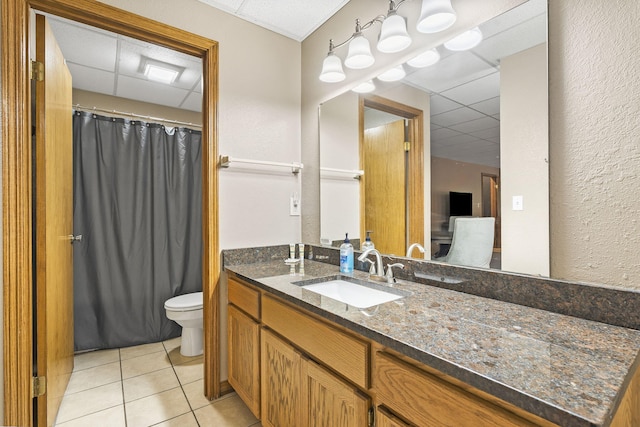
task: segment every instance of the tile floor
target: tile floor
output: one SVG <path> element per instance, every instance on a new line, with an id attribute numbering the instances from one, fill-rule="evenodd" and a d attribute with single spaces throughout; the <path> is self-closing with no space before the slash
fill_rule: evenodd
<path id="1" fill-rule="evenodd" d="M 184 357 L 179 353 L 180 337 L 167 341 L 126 348 L 83 353 L 75 356 L 75 366 L 58 414 L 55 426 L 66 427 L 102 426 L 107 427 L 139 427 L 143 426 L 184 427 L 212 426 L 221 427 L 258 427 L 262 425 L 234 392 L 210 403 L 203 395 L 203 357 Z"/>

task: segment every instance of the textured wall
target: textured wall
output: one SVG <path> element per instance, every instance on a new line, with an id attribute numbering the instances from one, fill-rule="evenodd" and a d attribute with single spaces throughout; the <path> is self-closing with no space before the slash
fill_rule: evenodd
<path id="1" fill-rule="evenodd" d="M 636 0 L 565 0 L 549 2 L 550 128 L 551 277 L 617 285 L 640 290 L 640 54 L 640 3 Z"/>

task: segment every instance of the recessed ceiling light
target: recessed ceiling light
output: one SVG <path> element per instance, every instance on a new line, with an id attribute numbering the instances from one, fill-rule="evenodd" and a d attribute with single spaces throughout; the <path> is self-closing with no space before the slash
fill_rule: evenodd
<path id="1" fill-rule="evenodd" d="M 171 84 L 176 81 L 184 70 L 184 68 L 176 66 L 172 64 L 154 60 L 146 57 L 142 57 L 141 62 L 141 67 L 142 73 L 146 76 L 148 80 L 166 84 Z"/>

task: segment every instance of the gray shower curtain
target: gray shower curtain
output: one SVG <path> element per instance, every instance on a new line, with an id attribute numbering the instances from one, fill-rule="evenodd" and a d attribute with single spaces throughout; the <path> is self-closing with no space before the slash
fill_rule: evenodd
<path id="1" fill-rule="evenodd" d="M 101 116 L 87 112 L 75 111 L 73 120 L 74 142 L 74 233 L 83 235 L 82 241 L 74 245 L 74 321 L 76 350 L 122 347 L 158 341 L 178 336 L 181 327 L 166 318 L 164 302 L 173 296 L 202 290 L 202 213 L 201 132 L 183 128 L 166 128 L 162 125 Z"/>

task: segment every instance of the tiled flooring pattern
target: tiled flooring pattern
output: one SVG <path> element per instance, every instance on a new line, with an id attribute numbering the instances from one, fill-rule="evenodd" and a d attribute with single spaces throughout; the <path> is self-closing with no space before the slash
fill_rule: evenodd
<path id="1" fill-rule="evenodd" d="M 151 426 L 174 427 L 203 427 L 207 426 L 226 427 L 259 427 L 260 423 L 234 392 L 210 403 L 203 395 L 203 357 L 184 357 L 179 353 L 180 337 L 168 341 L 126 348 L 83 353 L 75 357 L 75 367 L 60 408 L 55 425 L 61 427 L 134 427 Z"/>

